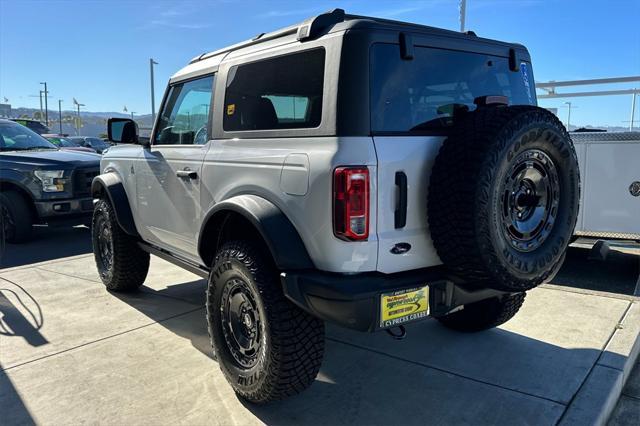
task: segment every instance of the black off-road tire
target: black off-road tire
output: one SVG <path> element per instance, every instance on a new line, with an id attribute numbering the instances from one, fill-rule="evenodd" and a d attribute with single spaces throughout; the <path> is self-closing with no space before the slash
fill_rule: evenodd
<path id="1" fill-rule="evenodd" d="M 31 211 L 24 197 L 16 191 L 9 190 L 5 191 L 0 191 L 0 212 L 3 216 L 4 236 L 6 242 L 14 244 L 21 243 L 28 241 L 31 237 L 33 220 Z"/>
<path id="2" fill-rule="evenodd" d="M 493 298 L 484 300 L 467 305 L 461 310 L 442 317 L 437 317 L 438 321 L 448 328 L 458 331 L 465 332 L 476 332 L 496 327 L 508 321 L 518 312 L 524 301 L 526 294 L 523 292 L 510 295 L 506 295 L 499 298 Z"/>
<path id="3" fill-rule="evenodd" d="M 101 280 L 109 291 L 124 292 L 135 290 L 144 283 L 149 269 L 150 255 L 138 246 L 137 239 L 125 233 L 118 224 L 113 208 L 108 200 L 100 199 L 95 206 L 91 225 L 92 241 L 94 256 Z M 106 255 L 102 250 L 106 247 L 111 253 L 111 261 L 109 262 Z"/>
<path id="4" fill-rule="evenodd" d="M 257 244 L 244 241 L 232 241 L 224 244 L 217 253 L 208 282 L 206 310 L 209 333 L 216 358 L 223 373 L 237 394 L 250 402 L 263 403 L 284 398 L 299 393 L 312 384 L 320 368 L 324 350 L 324 323 L 297 307 L 284 296 L 277 271 L 269 255 Z M 236 359 L 240 356 L 234 347 L 233 334 L 228 333 L 232 323 L 224 321 L 227 306 L 233 306 L 231 302 L 225 305 L 230 287 L 241 288 L 245 300 L 252 300 L 250 305 L 255 304 L 254 317 L 258 321 L 250 321 L 256 331 L 254 340 L 258 345 L 251 357 Z"/>
<path id="5" fill-rule="evenodd" d="M 513 292 L 530 289 L 549 279 L 558 268 L 571 238 L 577 219 L 580 187 L 578 164 L 572 141 L 561 122 L 550 112 L 534 106 L 490 106 L 481 107 L 460 117 L 451 134 L 442 145 L 431 174 L 428 198 L 428 222 L 434 245 L 442 261 L 453 273 L 478 286 Z M 547 177 L 551 190 L 545 199 L 554 200 L 548 209 L 550 219 L 533 231 L 541 233 L 522 243 L 507 234 L 515 229 L 505 225 L 513 210 L 503 208 L 515 199 L 524 200 L 535 210 L 542 197 L 516 195 L 513 199 L 506 196 L 517 192 L 503 191 L 507 184 L 515 175 L 513 171 L 521 162 L 527 168 Z M 536 167 L 549 170 L 541 172 L 532 170 Z M 541 166 L 536 162 L 545 160 Z"/>

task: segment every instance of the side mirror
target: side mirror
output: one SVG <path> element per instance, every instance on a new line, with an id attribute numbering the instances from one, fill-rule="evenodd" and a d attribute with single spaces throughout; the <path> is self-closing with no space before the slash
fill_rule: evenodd
<path id="1" fill-rule="evenodd" d="M 108 118 L 108 137 L 109 141 L 116 143 L 131 144 L 135 144 L 139 143 L 138 132 L 138 125 L 133 120 L 125 118 Z"/>

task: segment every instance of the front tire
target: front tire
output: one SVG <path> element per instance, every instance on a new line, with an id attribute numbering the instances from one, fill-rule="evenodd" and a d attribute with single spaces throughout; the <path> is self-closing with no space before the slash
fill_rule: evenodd
<path id="1" fill-rule="evenodd" d="M 149 267 L 150 255 L 139 247 L 136 239 L 124 232 L 119 226 L 112 206 L 106 199 L 100 199 L 95 206 L 91 226 L 93 250 L 96 264 L 101 279 L 108 290 L 116 292 L 123 292 L 135 290 L 145 282 Z"/>
<path id="2" fill-rule="evenodd" d="M 324 323 L 300 309 L 284 297 L 277 271 L 270 258 L 257 245 L 243 241 L 226 242 L 217 253 L 209 279 L 207 290 L 207 322 L 213 348 L 222 372 L 237 394 L 248 401 L 259 403 L 282 399 L 301 392 L 313 383 L 321 365 L 324 349 Z"/>
<path id="3" fill-rule="evenodd" d="M 27 202 L 22 195 L 15 191 L 10 190 L 8 191 L 0 192 L 0 213 L 2 217 L 3 234 L 6 242 L 14 244 L 26 242 L 30 239 L 32 232 L 32 215 Z"/>
<path id="4" fill-rule="evenodd" d="M 523 292 L 509 295 L 505 295 L 499 298 L 492 298 L 465 305 L 463 309 L 442 317 L 437 318 L 439 322 L 448 328 L 458 331 L 465 332 L 476 332 L 496 327 L 510 320 L 520 309 L 525 299 L 526 293 Z"/>

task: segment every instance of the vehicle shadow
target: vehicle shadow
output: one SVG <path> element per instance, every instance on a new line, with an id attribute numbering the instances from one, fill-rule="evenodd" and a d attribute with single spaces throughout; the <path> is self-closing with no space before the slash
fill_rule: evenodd
<path id="1" fill-rule="evenodd" d="M 555 424 L 584 381 L 602 352 L 595 348 L 565 348 L 500 328 L 474 334 L 457 333 L 446 329 L 433 320 L 408 326 L 408 338 L 402 342 L 394 341 L 383 333 L 365 334 L 328 326 L 324 361 L 320 372 L 313 385 L 301 394 L 283 401 L 258 406 L 239 399 L 240 403 L 261 421 L 270 424 L 424 424 L 428 418 L 438 424 L 469 423 L 475 414 L 489 415 L 473 420 L 479 424 L 522 424 L 526 423 Z M 169 286 L 159 291 L 144 286 L 138 293 L 113 295 L 158 322 L 162 327 L 191 342 L 193 347 L 214 361 L 208 335 L 204 307 L 204 279 Z M 140 299 L 151 299 L 158 296 L 202 303 L 199 307 L 168 319 L 162 319 Z M 490 413 L 491 407 L 502 407 L 495 413 Z"/>
<path id="2" fill-rule="evenodd" d="M 201 279 L 167 286 L 161 290 L 157 290 L 148 286 L 142 286 L 139 291 L 132 293 L 111 293 L 116 297 L 150 318 L 180 337 L 190 340 L 193 347 L 211 359 L 215 360 L 208 335 L 205 311 L 205 298 L 206 280 Z M 162 312 L 157 309 L 153 301 L 157 296 L 173 299 L 180 302 L 188 303 L 190 307 L 182 313 L 167 319 Z"/>
<path id="3" fill-rule="evenodd" d="M 0 260 L 0 269 L 21 266 L 73 256 L 91 253 L 92 249 L 91 244 L 90 229 L 84 226 L 78 226 L 74 227 L 34 227 L 32 240 L 22 244 L 12 244 L 6 243 L 4 253 Z"/>
<path id="4" fill-rule="evenodd" d="M 36 425 L 35 421 L 6 372 L 0 363 L 0 412 L 2 415 L 3 424 L 10 425 Z"/>
<path id="5" fill-rule="evenodd" d="M 22 286 L 4 278 L 0 278 L 0 352 L 2 348 L 2 340 L 11 337 L 23 338 L 32 346 L 37 348 L 50 342 L 39 332 L 45 321 L 39 304 Z M 15 424 L 26 425 L 33 425 L 35 422 L 4 368 L 0 363 L 0 410 L 4 424 L 11 425 Z"/>
<path id="6" fill-rule="evenodd" d="M 633 295 L 640 280 L 640 255 L 621 251 L 611 248 L 605 260 L 592 258 L 592 252 L 590 248 L 572 246 L 568 248 L 565 261 L 561 269 L 551 283 L 557 285 L 583 289 L 615 293 L 627 295 Z"/>

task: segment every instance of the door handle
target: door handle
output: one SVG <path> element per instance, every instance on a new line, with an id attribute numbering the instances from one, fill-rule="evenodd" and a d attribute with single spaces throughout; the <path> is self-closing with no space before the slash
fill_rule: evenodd
<path id="1" fill-rule="evenodd" d="M 397 171 L 395 175 L 395 184 L 398 188 L 398 199 L 396 207 L 394 214 L 394 227 L 397 229 L 402 228 L 406 226 L 407 214 L 407 177 L 405 173 L 401 171 Z"/>
<path id="2" fill-rule="evenodd" d="M 197 179 L 197 172 L 189 169 L 188 168 L 183 170 L 178 170 L 176 173 L 177 176 L 181 178 Z"/>

